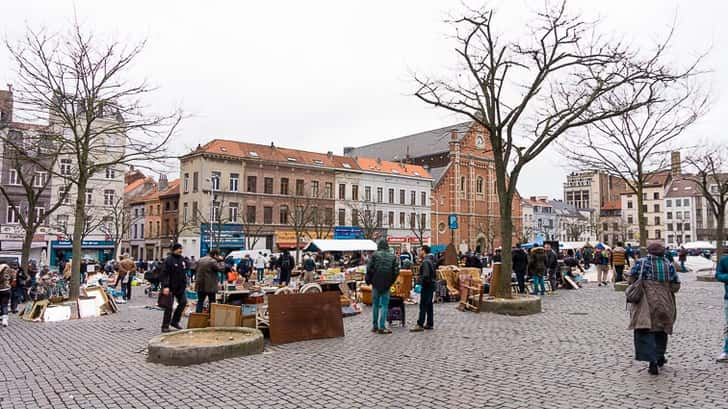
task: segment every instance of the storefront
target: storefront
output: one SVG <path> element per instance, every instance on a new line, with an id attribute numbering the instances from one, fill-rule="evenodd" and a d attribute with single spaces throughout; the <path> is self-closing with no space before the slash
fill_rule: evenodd
<path id="1" fill-rule="evenodd" d="M 245 245 L 244 240 L 243 226 L 240 224 L 209 224 L 202 224 L 200 236 L 200 255 L 204 257 L 211 248 L 218 248 L 223 256 L 232 251 L 236 251 L 243 250 Z"/>
<path id="2" fill-rule="evenodd" d="M 97 261 L 103 264 L 107 261 L 112 259 L 115 245 L 114 241 L 83 241 L 81 247 L 81 252 L 82 258 Z M 55 240 L 51 241 L 50 260 L 51 267 L 57 266 L 60 259 L 70 260 L 72 256 L 72 242 L 67 240 Z"/>
<path id="3" fill-rule="evenodd" d="M 312 238 L 330 239 L 332 236 L 332 232 L 320 232 L 310 231 L 302 233 L 300 240 L 297 241 L 296 233 L 292 230 L 275 230 L 275 236 L 276 240 L 275 245 L 279 251 L 286 250 L 292 250 L 296 249 L 298 243 L 298 248 L 303 248 L 310 242 Z"/>

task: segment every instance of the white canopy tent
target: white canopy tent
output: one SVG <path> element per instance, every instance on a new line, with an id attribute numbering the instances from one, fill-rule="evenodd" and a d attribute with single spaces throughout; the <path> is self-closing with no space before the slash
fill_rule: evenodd
<path id="1" fill-rule="evenodd" d="M 682 245 L 685 249 L 715 249 L 716 247 L 714 243 L 706 241 L 697 241 L 693 242 L 689 242 Z"/>
<path id="2" fill-rule="evenodd" d="M 333 240 L 317 239 L 311 241 L 304 251 L 333 252 L 371 251 L 377 251 L 377 244 L 371 240 L 351 240 L 347 239 L 339 240 Z"/>

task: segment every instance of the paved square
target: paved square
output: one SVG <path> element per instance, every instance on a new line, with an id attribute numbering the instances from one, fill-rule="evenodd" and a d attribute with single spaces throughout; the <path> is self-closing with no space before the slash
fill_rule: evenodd
<path id="1" fill-rule="evenodd" d="M 623 294 L 591 284 L 579 291 L 563 291 L 544 300 L 544 313 L 526 318 L 456 312 L 454 304 L 435 305 L 436 331 L 414 334 L 396 327 L 392 336 L 370 334 L 370 310 L 359 316 L 345 319 L 346 337 L 266 348 L 266 354 L 189 367 L 168 367 L 145 362 L 146 341 L 159 333 L 162 312 L 143 308 L 154 302 L 140 294 L 113 316 L 59 323 L 25 323 L 13 317 L 10 328 L 0 330 L 0 408 L 262 408 L 463 408 L 467 407 L 520 408 L 728 408 L 728 366 L 713 362 L 722 343 L 722 284 L 695 282 L 695 274 L 683 274 L 683 287 L 678 296 L 679 315 L 674 336 L 670 340 L 667 365 L 658 378 L 647 375 L 645 366 L 632 360 L 633 352 Z M 416 305 L 406 314 L 412 322 L 416 313 Z"/>

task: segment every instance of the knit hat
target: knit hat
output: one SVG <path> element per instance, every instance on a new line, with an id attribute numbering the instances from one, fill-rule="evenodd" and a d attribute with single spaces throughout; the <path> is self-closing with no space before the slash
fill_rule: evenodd
<path id="1" fill-rule="evenodd" d="M 171 247 L 172 251 L 175 251 L 182 248 L 182 245 L 180 243 L 176 243 Z"/>
<path id="2" fill-rule="evenodd" d="M 650 243 L 649 242 L 647 249 L 649 254 L 657 256 L 663 256 L 665 253 L 665 247 L 663 243 L 658 241 L 654 241 Z"/>

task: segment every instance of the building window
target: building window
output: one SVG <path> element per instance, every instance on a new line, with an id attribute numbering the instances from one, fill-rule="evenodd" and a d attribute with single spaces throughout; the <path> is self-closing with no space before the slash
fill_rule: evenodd
<path id="1" fill-rule="evenodd" d="M 182 219 L 182 223 L 187 223 L 189 219 L 188 218 L 188 203 L 186 202 L 184 203 L 183 204 L 183 210 Z"/>
<path id="2" fill-rule="evenodd" d="M 476 193 L 481 194 L 483 194 L 483 185 L 484 181 L 482 177 L 479 176 L 476 180 Z"/>
<path id="3" fill-rule="evenodd" d="M 689 199 L 683 199 L 683 206 L 688 207 L 689 205 Z"/>
<path id="4" fill-rule="evenodd" d="M 673 213 L 671 212 L 667 212 L 666 214 L 666 218 L 669 220 L 671 220 L 673 217 Z"/>
<path id="5" fill-rule="evenodd" d="M 445 223 L 439 223 L 438 226 L 438 232 L 440 233 L 444 233 L 446 231 L 446 227 Z"/>
<path id="6" fill-rule="evenodd" d="M 415 206 L 416 204 L 416 193 L 415 191 L 411 191 L 410 194 L 410 204 L 411 206 Z"/>
<path id="7" fill-rule="evenodd" d="M 658 204 L 654 204 L 654 211 L 655 213 L 659 213 L 660 211 L 660 205 Z"/>
<path id="8" fill-rule="evenodd" d="M 643 212 L 646 213 L 648 212 L 648 207 L 645 203 L 644 205 L 642 205 Z"/>
<path id="9" fill-rule="evenodd" d="M 405 214 L 404 212 L 400 212 L 399 217 L 399 224 L 400 228 L 405 228 L 406 226 L 405 218 Z"/>
<path id="10" fill-rule="evenodd" d="M 218 191 L 220 190 L 220 186 L 221 172 L 214 171 L 211 173 L 211 177 L 210 179 L 211 183 L 211 187 L 213 191 Z"/>
<path id="11" fill-rule="evenodd" d="M 156 228 L 157 236 L 161 236 L 161 230 L 160 221 L 156 221 Z"/>
<path id="12" fill-rule="evenodd" d="M 327 199 L 333 199 L 333 183 L 329 182 L 326 182 L 325 185 L 324 197 Z"/>
<path id="13" fill-rule="evenodd" d="M 466 190 L 466 177 L 464 176 L 462 176 L 460 182 L 460 190 L 461 192 L 465 192 Z"/>
<path id="14" fill-rule="evenodd" d="M 193 185 L 192 189 L 193 193 L 198 191 L 199 187 L 199 173 L 197 172 L 193 172 Z"/>
<path id="15" fill-rule="evenodd" d="M 135 224 L 133 226 L 133 239 L 137 239 L 138 237 L 138 226 L 139 225 Z"/>
<path id="16" fill-rule="evenodd" d="M 389 212 L 388 213 L 388 226 L 390 227 L 394 227 L 394 213 L 395 212 L 391 211 Z"/>
<path id="17" fill-rule="evenodd" d="M 287 178 L 283 178 L 281 179 L 280 194 L 283 195 L 288 195 L 289 193 L 289 179 Z"/>
<path id="18" fill-rule="evenodd" d="M 93 190 L 91 189 L 86 189 L 86 205 L 92 205 L 93 200 Z"/>
<path id="19" fill-rule="evenodd" d="M 654 200 L 658 200 L 660 199 L 660 195 L 659 192 L 654 192 L 653 197 Z"/>
<path id="20" fill-rule="evenodd" d="M 234 223 L 238 221 L 238 203 L 231 202 L 228 206 L 229 208 L 229 221 Z"/>
<path id="21" fill-rule="evenodd" d="M 198 203 L 197 201 L 193 201 L 192 204 L 192 219 L 194 223 L 197 223 L 198 221 L 198 214 L 199 212 L 198 207 Z"/>
<path id="22" fill-rule="evenodd" d="M 377 190 L 377 203 L 382 203 L 383 201 L 383 189 L 382 187 L 378 187 Z"/>
<path id="23" fill-rule="evenodd" d="M 388 203 L 390 204 L 394 204 L 395 189 L 391 188 L 389 189 L 388 190 Z"/>
<path id="24" fill-rule="evenodd" d="M 681 216 L 683 215 L 682 212 L 677 212 L 675 213 L 676 219 L 681 220 L 682 220 L 683 217 Z"/>
<path id="25" fill-rule="evenodd" d="M 627 223 L 631 225 L 634 224 L 634 220 L 632 215 L 629 215 L 627 218 Z"/>
<path id="26" fill-rule="evenodd" d="M 331 208 L 325 208 L 324 211 L 324 225 L 329 226 L 333 225 L 334 220 L 333 219 L 333 209 Z"/>
<path id="27" fill-rule="evenodd" d="M 239 188 L 239 174 L 237 173 L 232 173 L 230 174 L 229 183 L 229 190 L 232 192 L 238 192 Z"/>
<path id="28" fill-rule="evenodd" d="M 377 226 L 383 226 L 383 211 L 379 210 L 376 213 L 376 220 Z"/>
<path id="29" fill-rule="evenodd" d="M 220 216 L 221 218 L 220 211 L 220 202 L 214 201 L 213 201 L 211 209 L 211 221 L 214 222 L 220 222 Z"/>
<path id="30" fill-rule="evenodd" d="M 405 205 L 405 194 L 406 196 L 405 190 L 401 189 L 399 192 L 399 197 L 400 195 L 399 201 L 401 205 Z"/>
<path id="31" fill-rule="evenodd" d="M 319 196 L 319 181 L 312 181 L 311 184 L 311 197 L 316 198 L 320 197 Z"/>
<path id="32" fill-rule="evenodd" d="M 6 218 L 7 224 L 17 224 L 19 223 L 18 219 L 18 215 L 15 208 L 14 209 L 13 205 L 8 205 L 7 207 Z"/>
<path id="33" fill-rule="evenodd" d="M 425 192 L 421 192 L 421 206 L 426 207 L 427 207 L 427 193 Z"/>
<path id="34" fill-rule="evenodd" d="M 359 189 L 358 185 L 352 185 L 352 201 L 358 201 L 359 199 Z"/>
<path id="35" fill-rule="evenodd" d="M 33 186 L 37 188 L 41 188 L 46 184 L 47 178 L 47 172 L 41 171 L 36 171 L 33 178 Z"/>
<path id="36" fill-rule="evenodd" d="M 60 171 L 61 175 L 66 176 L 72 175 L 71 174 L 72 161 L 69 159 L 61 159 L 60 162 Z"/>
<path id="37" fill-rule="evenodd" d="M 346 184 L 339 184 L 338 195 L 339 200 L 345 200 L 346 198 Z"/>
<path id="38" fill-rule="evenodd" d="M 263 219 L 264 224 L 268 224 L 269 225 L 273 223 L 273 208 L 269 206 L 265 206 L 264 209 L 264 221 Z"/>
<path id="39" fill-rule="evenodd" d="M 183 179 L 183 193 L 188 193 L 189 191 L 189 173 L 185 173 Z"/>
<path id="40" fill-rule="evenodd" d="M 633 202 L 631 201 L 627 201 L 627 207 L 628 209 L 632 209 L 633 207 Z"/>
<path id="41" fill-rule="evenodd" d="M 246 222 L 250 224 L 255 224 L 256 222 L 256 206 L 247 206 L 246 209 Z"/>
<path id="42" fill-rule="evenodd" d="M 341 226 L 345 226 L 346 224 L 346 210 L 342 208 L 338 210 L 338 225 Z"/>
<path id="43" fill-rule="evenodd" d="M 9 175 L 8 180 L 8 184 L 11 185 L 20 185 L 20 182 L 17 171 L 16 169 L 10 169 L 8 175 Z"/>
<path id="44" fill-rule="evenodd" d="M 70 205 L 70 196 L 69 192 L 70 186 L 60 186 L 59 189 L 59 201 L 62 196 L 63 198 L 62 203 L 66 205 Z"/>
<path id="45" fill-rule="evenodd" d="M 257 177 L 255 176 L 247 176 L 247 190 L 245 190 L 249 193 L 256 193 L 257 191 Z"/>
<path id="46" fill-rule="evenodd" d="M 273 178 L 269 177 L 265 177 L 264 180 L 264 193 L 267 194 L 273 194 L 273 190 L 274 182 Z"/>
<path id="47" fill-rule="evenodd" d="M 105 170 L 105 178 L 108 179 L 114 179 L 115 177 L 115 171 L 113 168 L 109 167 L 108 166 Z"/>
<path id="48" fill-rule="evenodd" d="M 427 229 L 427 215 L 426 213 L 422 213 L 420 216 L 420 224 L 419 228 L 420 230 L 424 230 Z"/>
<path id="49" fill-rule="evenodd" d="M 280 224 L 284 224 L 282 225 L 288 224 L 288 215 L 289 213 L 288 206 L 284 205 L 283 204 L 280 208 L 279 214 Z"/>
<path id="50" fill-rule="evenodd" d="M 371 197 L 371 188 L 370 186 L 366 186 L 365 189 L 365 199 L 363 199 L 367 202 L 370 202 L 372 198 Z"/>
<path id="51" fill-rule="evenodd" d="M 415 228 L 416 226 L 416 213 L 411 213 L 410 215 L 409 222 L 410 228 Z"/>
<path id="52" fill-rule="evenodd" d="M 68 222 L 68 215 L 58 215 L 56 218 L 56 222 L 58 226 L 61 230 L 65 230 L 67 226 Z"/>
<path id="53" fill-rule="evenodd" d="M 684 226 L 684 231 L 689 231 L 690 229 L 690 223 L 685 223 Z"/>
<path id="54" fill-rule="evenodd" d="M 673 230 L 673 225 L 672 223 L 668 223 L 667 226 L 667 230 L 669 231 L 673 231 L 674 229 Z"/>
<path id="55" fill-rule="evenodd" d="M 670 200 L 666 200 L 666 207 L 672 207 L 672 201 Z"/>
<path id="56" fill-rule="evenodd" d="M 655 225 L 659 225 L 661 224 L 661 220 L 659 216 L 656 216 L 654 220 L 655 220 Z"/>
<path id="57" fill-rule="evenodd" d="M 299 196 L 303 196 L 305 195 L 304 184 L 305 186 L 304 180 L 300 179 L 297 179 L 296 182 L 296 195 Z"/>
<path id="58" fill-rule="evenodd" d="M 661 231 L 662 230 L 656 230 L 655 233 L 655 238 L 657 239 L 661 239 L 662 236 Z"/>
<path id="59" fill-rule="evenodd" d="M 358 226 L 359 224 L 359 211 L 356 209 L 352 209 L 352 226 Z"/>

